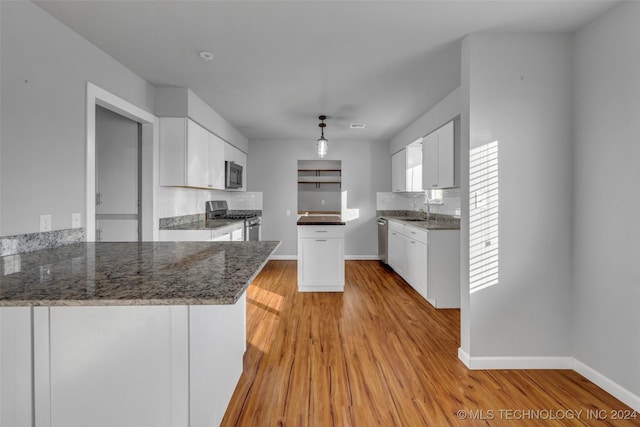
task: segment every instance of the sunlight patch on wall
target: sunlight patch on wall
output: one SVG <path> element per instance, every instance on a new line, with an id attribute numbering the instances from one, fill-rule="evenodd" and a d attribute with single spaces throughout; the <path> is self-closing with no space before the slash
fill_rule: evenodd
<path id="1" fill-rule="evenodd" d="M 498 141 L 494 141 L 471 150 L 470 155 L 470 291 L 472 293 L 499 283 L 499 203 L 498 160 Z"/>

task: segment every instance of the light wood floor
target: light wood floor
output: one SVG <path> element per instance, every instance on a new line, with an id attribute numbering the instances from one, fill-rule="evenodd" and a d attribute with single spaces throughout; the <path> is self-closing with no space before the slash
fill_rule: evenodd
<path id="1" fill-rule="evenodd" d="M 457 357 L 459 342 L 459 310 L 435 310 L 394 273 L 386 269 L 377 261 L 347 261 L 345 293 L 298 293 L 296 287 L 296 261 L 270 261 L 248 290 L 247 338 L 248 342 L 244 371 L 223 420 L 222 426 L 441 426 L 582 425 L 607 426 L 640 425 L 640 420 L 614 421 L 614 415 L 628 415 L 629 408 L 571 370 L 547 370 L 469 371 Z"/>

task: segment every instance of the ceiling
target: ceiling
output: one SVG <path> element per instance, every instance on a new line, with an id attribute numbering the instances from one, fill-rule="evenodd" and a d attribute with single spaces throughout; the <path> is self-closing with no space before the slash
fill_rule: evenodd
<path id="1" fill-rule="evenodd" d="M 182 0 L 166 1 L 48 1 L 35 1 L 41 7 L 153 85 L 188 87 L 251 140 L 296 139 L 306 140 L 319 138 L 318 114 L 328 115 L 325 136 L 332 142 L 355 140 L 390 140 L 460 84 L 460 43 L 465 34 L 482 31 L 574 32 L 612 6 L 613 1 L 450 1 L 186 1 Z M 214 53 L 213 61 L 203 61 L 198 55 L 202 50 Z M 366 123 L 366 129 L 348 129 L 352 122 Z"/>

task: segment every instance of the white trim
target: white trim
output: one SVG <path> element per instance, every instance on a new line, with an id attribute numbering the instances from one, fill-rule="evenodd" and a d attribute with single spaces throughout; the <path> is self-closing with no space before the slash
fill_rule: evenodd
<path id="1" fill-rule="evenodd" d="M 572 369 L 573 365 L 573 357 L 548 357 L 544 356 L 536 357 L 471 357 L 459 348 L 458 356 L 465 364 L 469 369 L 474 370 L 512 369 Z M 461 358 L 461 352 L 463 353 Z"/>
<path id="2" fill-rule="evenodd" d="M 50 345 L 50 307 L 33 307 L 32 311 L 33 357 L 33 393 L 34 399 L 33 408 L 34 426 L 51 427 L 52 422 L 51 399 L 51 359 L 50 354 L 51 350 Z"/>
<path id="3" fill-rule="evenodd" d="M 506 369 L 571 369 L 595 384 L 599 387 L 635 410 L 640 412 L 640 397 L 596 370 L 592 368 L 580 361 L 572 357 L 470 357 L 469 354 L 460 347 L 458 350 L 458 358 L 471 370 Z"/>
<path id="4" fill-rule="evenodd" d="M 90 82 L 87 82 L 86 117 L 86 207 L 85 211 L 86 241 L 95 241 L 95 117 L 95 106 L 99 105 L 130 119 L 142 124 L 142 228 L 142 239 L 146 241 L 158 241 L 159 224 L 157 200 L 159 153 L 159 121 L 156 116 L 101 88 Z"/>
<path id="5" fill-rule="evenodd" d="M 379 257 L 376 255 L 345 255 L 345 260 L 379 260 Z"/>
<path id="6" fill-rule="evenodd" d="M 466 367 L 470 369 L 470 357 L 467 352 L 463 350 L 462 347 L 459 347 L 458 350 L 458 358 L 464 363 Z"/>
<path id="7" fill-rule="evenodd" d="M 573 370 L 589 380 L 607 392 L 615 397 L 635 410 L 640 412 L 640 397 L 624 387 L 610 379 L 601 373 L 578 360 L 574 358 L 573 361 Z"/>
<path id="8" fill-rule="evenodd" d="M 271 255 L 269 258 L 269 260 L 297 260 L 297 255 Z"/>
<path id="9" fill-rule="evenodd" d="M 346 255 L 344 260 L 379 260 L 379 257 L 376 255 Z M 297 255 L 273 255 L 268 259 L 273 260 L 297 260 Z"/>

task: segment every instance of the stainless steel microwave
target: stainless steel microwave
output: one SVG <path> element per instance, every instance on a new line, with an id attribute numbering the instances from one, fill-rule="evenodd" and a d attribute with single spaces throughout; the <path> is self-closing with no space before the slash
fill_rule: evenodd
<path id="1" fill-rule="evenodd" d="M 242 188 L 243 184 L 243 169 L 242 165 L 237 164 L 231 161 L 225 161 L 225 188 L 230 189 L 235 189 Z"/>

